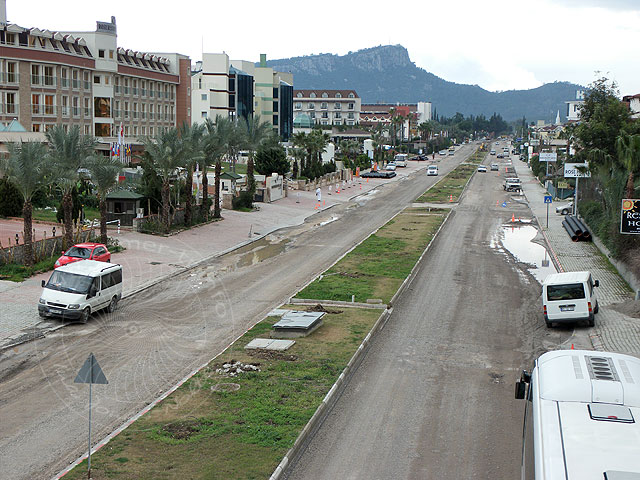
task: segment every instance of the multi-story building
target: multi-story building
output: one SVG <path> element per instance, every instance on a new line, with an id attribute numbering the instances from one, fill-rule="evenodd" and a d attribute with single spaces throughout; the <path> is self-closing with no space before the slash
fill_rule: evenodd
<path id="1" fill-rule="evenodd" d="M 145 53 L 118 47 L 115 17 L 110 22 L 97 22 L 97 30 L 89 32 L 58 32 L 9 24 L 0 28 L 0 123 L 6 124 L 15 118 L 29 131 L 43 132 L 57 123 L 66 126 L 78 125 L 82 133 L 98 137 L 102 149 L 109 150 L 109 144 L 115 142 L 121 125 L 125 143 L 135 144 L 140 137 L 154 136 L 162 129 L 190 121 L 190 58 L 176 53 Z"/>
<path id="2" fill-rule="evenodd" d="M 623 96 L 622 102 L 628 104 L 631 116 L 631 118 L 636 119 L 640 119 L 640 94 L 631 95 Z"/>
<path id="3" fill-rule="evenodd" d="M 293 100 L 294 122 L 298 117 L 298 123 L 309 123 L 319 125 L 329 125 L 333 126 L 344 125 L 352 126 L 360 124 L 361 106 L 361 100 L 355 90 L 308 90 L 294 90 L 293 94 L 294 98 Z"/>
<path id="4" fill-rule="evenodd" d="M 584 90 L 576 90 L 576 98 L 577 99 L 565 102 L 567 105 L 567 110 L 566 114 L 568 122 L 577 122 L 580 118 L 580 110 L 581 106 L 584 102 Z"/>
<path id="5" fill-rule="evenodd" d="M 419 124 L 432 120 L 432 104 L 429 102 L 419 102 L 414 104 L 399 104 L 362 104 L 361 122 L 363 126 L 374 127 L 378 125 L 387 126 L 391 124 L 391 120 L 393 116 L 401 116 L 405 118 L 402 128 L 405 140 L 412 136 L 417 135 Z"/>
<path id="6" fill-rule="evenodd" d="M 230 60 L 226 53 L 204 53 L 202 62 L 196 62 L 196 67 L 192 74 L 192 109 L 194 113 L 194 121 L 203 121 L 207 118 L 214 118 L 219 115 L 232 118 L 247 118 L 253 115 L 260 116 L 261 120 L 270 124 L 284 141 L 288 141 L 293 129 L 293 112 L 292 108 L 293 82 L 293 74 L 277 72 L 266 65 L 266 57 L 263 53 L 258 64 L 243 60 Z"/>

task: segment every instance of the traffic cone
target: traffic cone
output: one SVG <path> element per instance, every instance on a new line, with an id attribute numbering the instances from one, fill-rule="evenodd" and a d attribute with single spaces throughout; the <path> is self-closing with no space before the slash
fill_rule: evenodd
<path id="1" fill-rule="evenodd" d="M 317 210 L 318 208 L 318 204 L 315 204 L 314 209 Z"/>
<path id="2" fill-rule="evenodd" d="M 499 205 L 499 200 L 497 200 L 496 203 L 496 207 L 500 206 Z"/>
<path id="3" fill-rule="evenodd" d="M 453 202 L 453 197 L 454 196 L 450 195 L 449 202 Z"/>
<path id="4" fill-rule="evenodd" d="M 513 213 L 512 216 L 511 222 L 515 222 L 515 216 Z"/>
<path id="5" fill-rule="evenodd" d="M 326 206 L 326 201 L 323 201 L 323 206 Z"/>

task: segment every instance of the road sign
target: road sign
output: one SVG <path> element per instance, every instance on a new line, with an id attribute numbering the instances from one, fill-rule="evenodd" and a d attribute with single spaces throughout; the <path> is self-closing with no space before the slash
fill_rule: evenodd
<path id="1" fill-rule="evenodd" d="M 552 202 L 552 196 L 548 195 L 545 195 L 544 198 L 544 203 L 547 204 L 551 204 Z"/>
<path id="2" fill-rule="evenodd" d="M 539 154 L 539 161 L 542 162 L 556 162 L 557 160 L 557 153 L 552 153 L 544 152 Z"/>
<path id="3" fill-rule="evenodd" d="M 557 188 L 562 189 L 570 189 L 569 184 L 570 183 L 566 182 L 559 181 L 557 185 Z"/>
<path id="4" fill-rule="evenodd" d="M 564 178 L 591 178 L 591 173 L 588 169 L 588 163 L 565 163 L 564 167 Z"/>
<path id="5" fill-rule="evenodd" d="M 502 205 L 502 207 L 506 208 L 507 207 L 507 203 L 505 202 L 503 202 Z"/>
<path id="6" fill-rule="evenodd" d="M 632 199 L 623 199 L 621 209 L 621 234 L 640 234 L 640 200 Z"/>
<path id="7" fill-rule="evenodd" d="M 107 384 L 108 382 L 94 355 L 91 353 L 81 368 L 73 383 Z"/>

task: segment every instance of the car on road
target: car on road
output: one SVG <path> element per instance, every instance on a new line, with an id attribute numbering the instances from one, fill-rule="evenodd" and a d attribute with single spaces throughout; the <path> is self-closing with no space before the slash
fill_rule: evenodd
<path id="1" fill-rule="evenodd" d="M 430 165 L 427 169 L 427 175 L 430 176 L 438 176 L 438 166 L 436 165 Z"/>
<path id="2" fill-rule="evenodd" d="M 391 162 L 386 165 L 385 170 L 390 171 L 395 171 L 397 167 L 397 165 L 393 162 Z"/>
<path id="3" fill-rule="evenodd" d="M 491 171 L 498 171 L 499 169 L 499 165 L 496 163 L 492 163 L 490 166 Z"/>
<path id="4" fill-rule="evenodd" d="M 487 171 L 487 167 L 484 165 L 480 165 L 477 167 L 477 171 L 479 172 L 486 173 Z"/>
<path id="5" fill-rule="evenodd" d="M 451 150 L 451 148 L 448 152 L 449 157 L 450 156 L 453 156 L 455 154 L 455 150 Z"/>
<path id="6" fill-rule="evenodd" d="M 501 153 L 499 153 L 495 156 L 497 156 L 497 158 L 504 158 L 504 155 Z"/>
<path id="7" fill-rule="evenodd" d="M 72 263 L 83 260 L 94 260 L 102 262 L 111 262 L 111 254 L 105 245 L 100 243 L 87 242 L 74 245 L 65 252 L 63 252 L 61 257 L 54 263 L 54 268 L 56 268 Z"/>
<path id="8" fill-rule="evenodd" d="M 556 206 L 555 210 L 557 214 L 567 215 L 573 211 L 573 202 L 568 203 Z"/>
<path id="9" fill-rule="evenodd" d="M 448 151 L 447 153 L 447 150 L 441 150 L 440 149 L 439 154 L 444 156 L 447 155 Z"/>
<path id="10" fill-rule="evenodd" d="M 504 190 L 510 192 L 517 192 L 521 191 L 521 182 L 519 178 L 515 177 L 509 177 L 505 179 L 505 181 L 503 187 Z"/>
<path id="11" fill-rule="evenodd" d="M 361 174 L 361 177 L 366 178 L 392 178 L 396 176 L 396 173 L 393 171 L 368 171 L 370 172 L 365 172 Z"/>
<path id="12" fill-rule="evenodd" d="M 496 155 L 496 151 L 492 149 L 490 152 L 490 155 Z"/>

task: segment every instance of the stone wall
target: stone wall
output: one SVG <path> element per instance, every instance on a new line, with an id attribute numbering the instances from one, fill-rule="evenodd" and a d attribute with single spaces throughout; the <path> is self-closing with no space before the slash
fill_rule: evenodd
<path id="1" fill-rule="evenodd" d="M 39 240 L 33 243 L 34 258 L 36 263 L 37 262 L 55 255 L 59 255 L 63 250 L 63 236 L 56 236 Z M 8 246 L 0 249 L 0 265 L 12 263 L 20 264 L 24 264 L 24 244 L 18 244 L 20 245 Z M 88 229 L 90 230 L 79 231 L 74 234 L 74 244 L 96 240 L 99 235 L 99 229 Z"/>

